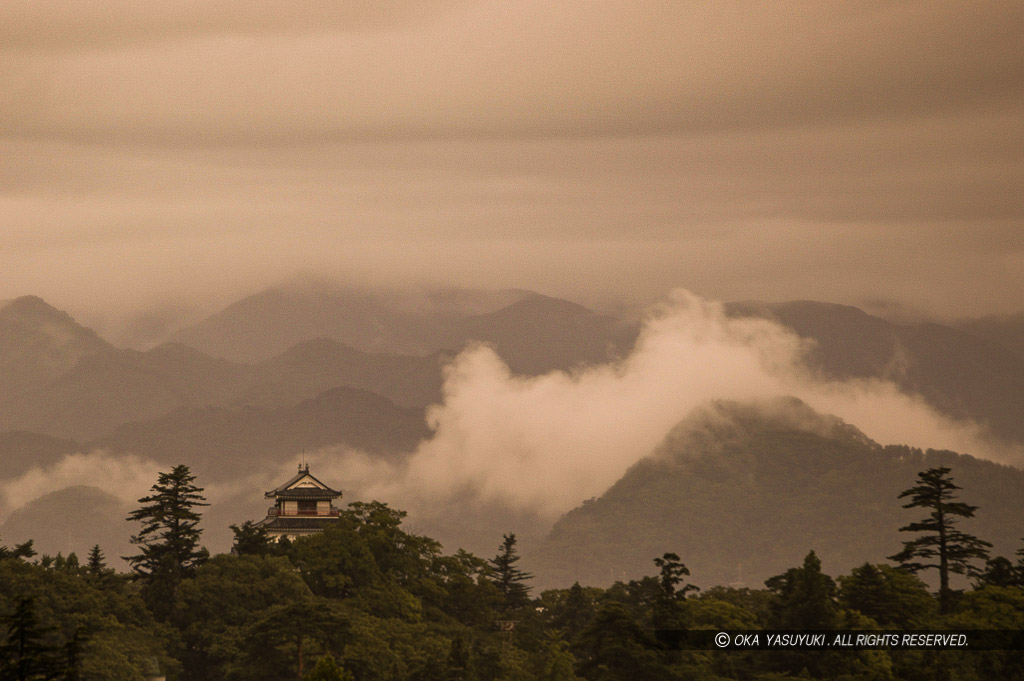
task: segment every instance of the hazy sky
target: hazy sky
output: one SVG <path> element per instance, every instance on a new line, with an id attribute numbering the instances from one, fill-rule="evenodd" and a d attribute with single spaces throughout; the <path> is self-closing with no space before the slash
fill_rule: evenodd
<path id="1" fill-rule="evenodd" d="M 655 297 L 678 285 L 720 299 L 815 299 L 864 304 L 894 303 L 946 316 L 1024 310 L 1024 2 L 726 2 L 563 0 L 474 1 L 176 0 L 148 3 L 131 0 L 3 0 L 0 17 L 0 298 L 32 293 L 79 314 L 196 302 L 205 309 L 305 270 L 359 283 L 435 283 L 529 288 L 590 303 Z"/>

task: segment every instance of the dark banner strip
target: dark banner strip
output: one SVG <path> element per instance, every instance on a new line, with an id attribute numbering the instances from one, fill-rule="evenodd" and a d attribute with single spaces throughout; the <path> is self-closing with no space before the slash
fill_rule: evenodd
<path id="1" fill-rule="evenodd" d="M 865 630 L 820 630 L 816 631 L 788 630 L 654 630 L 655 637 L 665 649 L 686 650 L 860 650 L 1024 650 L 1024 630 L 923 630 L 919 631 Z"/>

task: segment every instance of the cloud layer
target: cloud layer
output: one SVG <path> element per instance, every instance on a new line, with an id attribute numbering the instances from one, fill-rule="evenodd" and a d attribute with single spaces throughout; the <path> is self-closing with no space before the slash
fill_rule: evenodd
<path id="1" fill-rule="evenodd" d="M 159 470 L 158 464 L 132 455 L 114 454 L 100 450 L 67 455 L 51 466 L 32 468 L 14 479 L 0 480 L 0 521 L 11 513 L 34 500 L 51 492 L 78 485 L 94 487 L 126 504 L 132 504 L 145 495 L 156 481 Z"/>
<path id="2" fill-rule="evenodd" d="M 849 303 L 894 302 L 943 316 L 1016 311 L 1024 281 L 1024 123 L 1024 53 L 1018 48 L 1024 8 L 1019 2 L 820 3 L 810 4 L 634 0 L 373 2 L 134 2 L 127 0 L 46 3 L 14 0 L 0 4 L 0 239 L 5 271 L 0 298 L 33 293 L 95 319 L 105 310 L 212 308 L 303 269 L 365 284 L 425 283 L 532 288 L 594 304 L 617 298 L 645 302 L 678 285 L 717 299 L 802 297 Z"/>
<path id="3" fill-rule="evenodd" d="M 917 397 L 902 394 L 894 384 L 882 381 L 820 382 L 801 368 L 800 358 L 808 346 L 786 329 L 769 320 L 726 317 L 721 305 L 680 290 L 649 315 L 634 351 L 619 362 L 534 377 L 514 376 L 491 348 L 481 345 L 467 349 L 448 367 L 442 402 L 427 413 L 436 433 L 398 466 L 364 453 L 330 448 L 307 455 L 319 478 L 345 491 L 345 499 L 380 499 L 410 512 L 410 525 L 455 544 L 485 551 L 500 531 L 543 532 L 562 513 L 607 490 L 634 462 L 651 453 L 677 423 L 717 399 L 767 403 L 780 396 L 796 396 L 821 413 L 837 415 L 878 442 L 950 449 L 1020 466 L 1024 452 L 990 443 L 973 423 L 955 422 L 935 412 Z M 15 479 L 0 481 L 0 519 L 47 493 L 74 485 L 92 485 L 133 507 L 157 479 L 159 464 L 135 456 L 96 451 L 69 455 L 53 466 L 33 469 Z M 207 539 L 214 550 L 226 550 L 230 542 L 227 525 L 261 517 L 265 504 L 261 494 L 294 474 L 292 462 L 272 470 L 242 471 L 229 479 L 199 481 L 212 505 L 207 514 Z"/>
<path id="4" fill-rule="evenodd" d="M 866 2 L 809 5 L 679 2 L 675 0 L 527 2 L 344 3 L 300 2 L 285 7 L 269 2 L 166 3 L 156 7 L 123 0 L 50 5 L 14 0 L 0 10 L 6 66 L 0 79 L 14 95 L 0 113 L 0 127 L 13 133 L 190 143 L 196 139 L 266 141 L 314 137 L 639 133 L 789 125 L 855 118 L 919 115 L 1009 104 L 1024 72 L 1017 30 L 1024 18 L 1019 2 L 884 4 Z"/>
<path id="5" fill-rule="evenodd" d="M 676 423 L 709 400 L 764 400 L 786 395 L 797 396 L 819 412 L 837 415 L 880 443 L 903 443 L 922 447 L 945 448 L 996 458 L 1015 455 L 986 444 L 975 425 L 950 421 L 916 398 L 901 393 L 893 384 L 881 381 L 829 383 L 818 382 L 800 368 L 801 341 L 781 326 L 767 320 L 726 318 L 720 305 L 678 291 L 672 302 L 649 318 L 635 351 L 620 363 L 591 367 L 573 374 L 557 372 L 534 378 L 513 376 L 491 349 L 482 346 L 466 350 L 449 369 L 444 402 L 428 415 L 437 435 L 423 443 L 405 467 L 384 466 L 360 454 L 322 453 L 318 467 L 364 496 L 380 497 L 425 516 L 443 516 L 455 501 L 528 512 L 550 521 L 592 496 L 600 495 L 640 458 L 650 453 Z"/>

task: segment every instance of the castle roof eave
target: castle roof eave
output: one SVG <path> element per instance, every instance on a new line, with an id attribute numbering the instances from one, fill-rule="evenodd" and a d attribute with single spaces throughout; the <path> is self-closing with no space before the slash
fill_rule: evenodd
<path id="1" fill-rule="evenodd" d="M 294 489 L 281 491 L 273 490 L 265 493 L 265 498 L 270 499 L 289 500 L 287 499 L 304 500 L 331 500 L 342 496 L 341 492 L 329 489 L 305 488 L 298 488 Z"/>
<path id="2" fill-rule="evenodd" d="M 333 499 L 341 496 L 341 492 L 330 488 L 310 473 L 308 464 L 304 467 L 300 467 L 299 471 L 290 479 L 276 488 L 265 493 L 265 498 L 286 498 L 289 496 L 293 496 L 306 499 L 315 498 L 315 494 L 300 493 L 296 494 L 300 489 L 314 491 L 322 495 L 320 498 L 327 499 Z M 309 478 L 311 481 L 320 486 L 320 488 L 309 488 L 287 489 L 304 478 Z"/>

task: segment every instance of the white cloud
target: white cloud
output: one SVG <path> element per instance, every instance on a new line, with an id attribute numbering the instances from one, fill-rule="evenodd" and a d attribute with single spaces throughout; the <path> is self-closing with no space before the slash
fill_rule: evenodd
<path id="1" fill-rule="evenodd" d="M 443 403 L 428 414 L 437 435 L 423 442 L 404 468 L 383 464 L 357 453 L 322 452 L 316 465 L 326 467 L 324 474 L 356 488 L 363 496 L 381 498 L 423 516 L 442 517 L 453 500 L 474 500 L 482 505 L 529 511 L 549 520 L 604 491 L 625 473 L 628 467 L 652 451 L 674 425 L 690 411 L 712 400 L 762 400 L 784 395 L 796 396 L 818 411 L 839 416 L 879 442 L 949 449 L 994 457 L 1008 455 L 985 444 L 975 425 L 950 421 L 917 398 L 900 393 L 895 385 L 882 381 L 818 382 L 799 366 L 802 341 L 781 326 L 767 320 L 726 318 L 721 306 L 678 291 L 672 302 L 649 318 L 634 352 L 619 363 L 592 367 L 572 374 L 556 372 L 533 378 L 514 376 L 490 348 L 479 346 L 464 351 L 448 370 Z"/>

